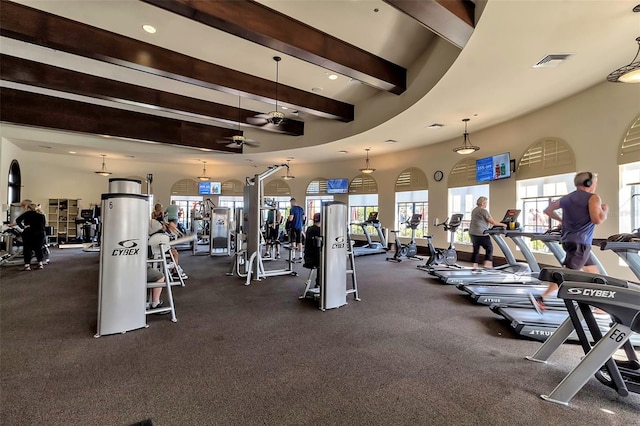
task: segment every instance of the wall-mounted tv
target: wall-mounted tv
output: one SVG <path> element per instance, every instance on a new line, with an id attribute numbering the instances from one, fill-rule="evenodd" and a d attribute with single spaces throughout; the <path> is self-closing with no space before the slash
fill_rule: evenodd
<path id="1" fill-rule="evenodd" d="M 476 182 L 486 182 L 511 177 L 511 172 L 510 153 L 505 153 L 477 160 L 476 161 Z"/>
<path id="2" fill-rule="evenodd" d="M 344 178 L 339 179 L 327 179 L 327 194 L 344 194 L 348 193 L 348 189 L 349 183 L 348 179 Z"/>
<path id="3" fill-rule="evenodd" d="M 219 182 L 199 182 L 198 193 L 201 195 L 217 195 L 221 194 L 221 183 Z"/>

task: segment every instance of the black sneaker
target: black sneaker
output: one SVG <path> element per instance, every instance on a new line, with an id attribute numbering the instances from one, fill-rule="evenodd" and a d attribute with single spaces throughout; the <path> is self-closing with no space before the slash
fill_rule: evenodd
<path id="1" fill-rule="evenodd" d="M 547 310 L 547 306 L 546 306 L 542 297 L 543 296 L 530 294 L 529 292 L 528 297 L 537 313 L 541 315 Z"/>

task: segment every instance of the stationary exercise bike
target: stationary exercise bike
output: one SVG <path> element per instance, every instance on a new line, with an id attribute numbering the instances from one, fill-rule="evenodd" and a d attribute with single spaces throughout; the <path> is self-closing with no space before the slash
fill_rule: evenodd
<path id="1" fill-rule="evenodd" d="M 399 239 L 398 235 L 399 231 L 389 231 L 395 234 L 395 243 L 396 249 L 393 257 L 387 257 L 386 260 L 391 261 L 401 262 L 401 258 L 405 257 L 409 259 L 422 260 L 422 258 L 417 255 L 417 246 L 415 240 L 415 232 L 422 219 L 422 214 L 413 214 L 410 220 L 404 223 L 411 229 L 411 241 L 407 244 L 402 244 Z"/>
<path id="2" fill-rule="evenodd" d="M 437 218 L 434 224 L 435 227 L 443 226 L 445 231 L 450 233 L 450 243 L 448 249 L 437 249 L 434 247 L 432 242 L 433 236 L 429 235 L 426 236 L 428 247 L 430 251 L 430 255 L 426 263 L 417 267 L 428 270 L 432 269 L 438 265 L 443 265 L 446 267 L 454 267 L 461 268 L 457 263 L 457 253 L 455 249 L 455 233 L 462 222 L 463 214 L 455 214 L 450 217 L 452 218 L 447 218 L 441 223 L 437 223 Z"/>

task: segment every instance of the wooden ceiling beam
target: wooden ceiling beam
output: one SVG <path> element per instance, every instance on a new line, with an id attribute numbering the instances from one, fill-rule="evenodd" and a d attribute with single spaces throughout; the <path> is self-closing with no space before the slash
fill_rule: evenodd
<path id="1" fill-rule="evenodd" d="M 162 143 L 188 147 L 209 149 L 215 151 L 241 153 L 240 150 L 229 148 L 224 144 L 217 143 L 217 140 L 238 134 L 234 130 L 173 119 L 97 105 L 8 88 L 0 88 L 0 96 L 2 100 L 2 108 L 0 108 L 0 121 L 9 123 L 68 131 Z"/>
<path id="2" fill-rule="evenodd" d="M 383 1 L 411 17 L 436 34 L 462 49 L 468 41 L 475 27 L 475 5 L 471 0 L 384 0 Z"/>
<path id="3" fill-rule="evenodd" d="M 406 69 L 337 38 L 323 32 L 254 1 L 248 0 L 196 0 L 141 0 L 148 3 L 233 35 L 253 42 L 362 82 L 373 87 L 396 94 L 402 94 L 406 89 L 407 73 Z"/>
<path id="4" fill-rule="evenodd" d="M 85 57 L 134 69 L 192 84 L 269 103 L 275 104 L 276 91 L 274 82 L 230 69 L 150 44 L 51 14 L 6 0 L 0 0 L 0 35 Z M 349 122 L 354 120 L 354 105 L 348 104 L 281 84 L 278 87 L 278 104 L 325 118 Z"/>
<path id="5" fill-rule="evenodd" d="M 229 124 L 235 125 L 239 122 L 256 129 L 261 129 L 261 126 L 248 125 L 246 120 L 261 113 L 202 100 L 86 74 L 3 54 L 0 54 L 0 79 L 43 88 L 119 102 L 133 103 L 137 105 L 150 108 L 150 114 L 159 109 L 175 113 L 214 119 Z M 278 126 L 270 126 L 262 130 L 274 131 L 288 135 L 299 136 L 304 135 L 304 122 L 288 119 Z"/>

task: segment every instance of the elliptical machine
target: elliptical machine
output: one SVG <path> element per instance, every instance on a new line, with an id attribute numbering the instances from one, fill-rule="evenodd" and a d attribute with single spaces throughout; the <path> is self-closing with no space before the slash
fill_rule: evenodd
<path id="1" fill-rule="evenodd" d="M 404 223 L 411 229 L 411 241 L 407 244 L 402 244 L 399 239 L 398 236 L 399 231 L 389 231 L 395 234 L 395 243 L 396 249 L 393 257 L 387 257 L 386 260 L 391 261 L 401 262 L 403 257 L 416 260 L 422 260 L 422 258 L 417 255 L 417 246 L 415 240 L 415 232 L 422 219 L 422 214 L 413 214 L 410 220 Z"/>
<path id="2" fill-rule="evenodd" d="M 460 268 L 462 267 L 457 264 L 457 253 L 455 249 L 455 233 L 462 222 L 463 214 L 455 214 L 450 217 L 452 218 L 447 218 L 441 223 L 437 223 L 437 218 L 434 223 L 434 227 L 443 226 L 445 231 L 450 233 L 450 243 L 448 249 L 437 249 L 434 247 L 432 242 L 433 236 L 429 235 L 426 236 L 428 247 L 430 251 L 430 255 L 427 261 L 424 265 L 418 265 L 419 268 L 423 269 L 432 270 L 438 265 L 443 265 L 447 268 L 451 267 Z"/>

